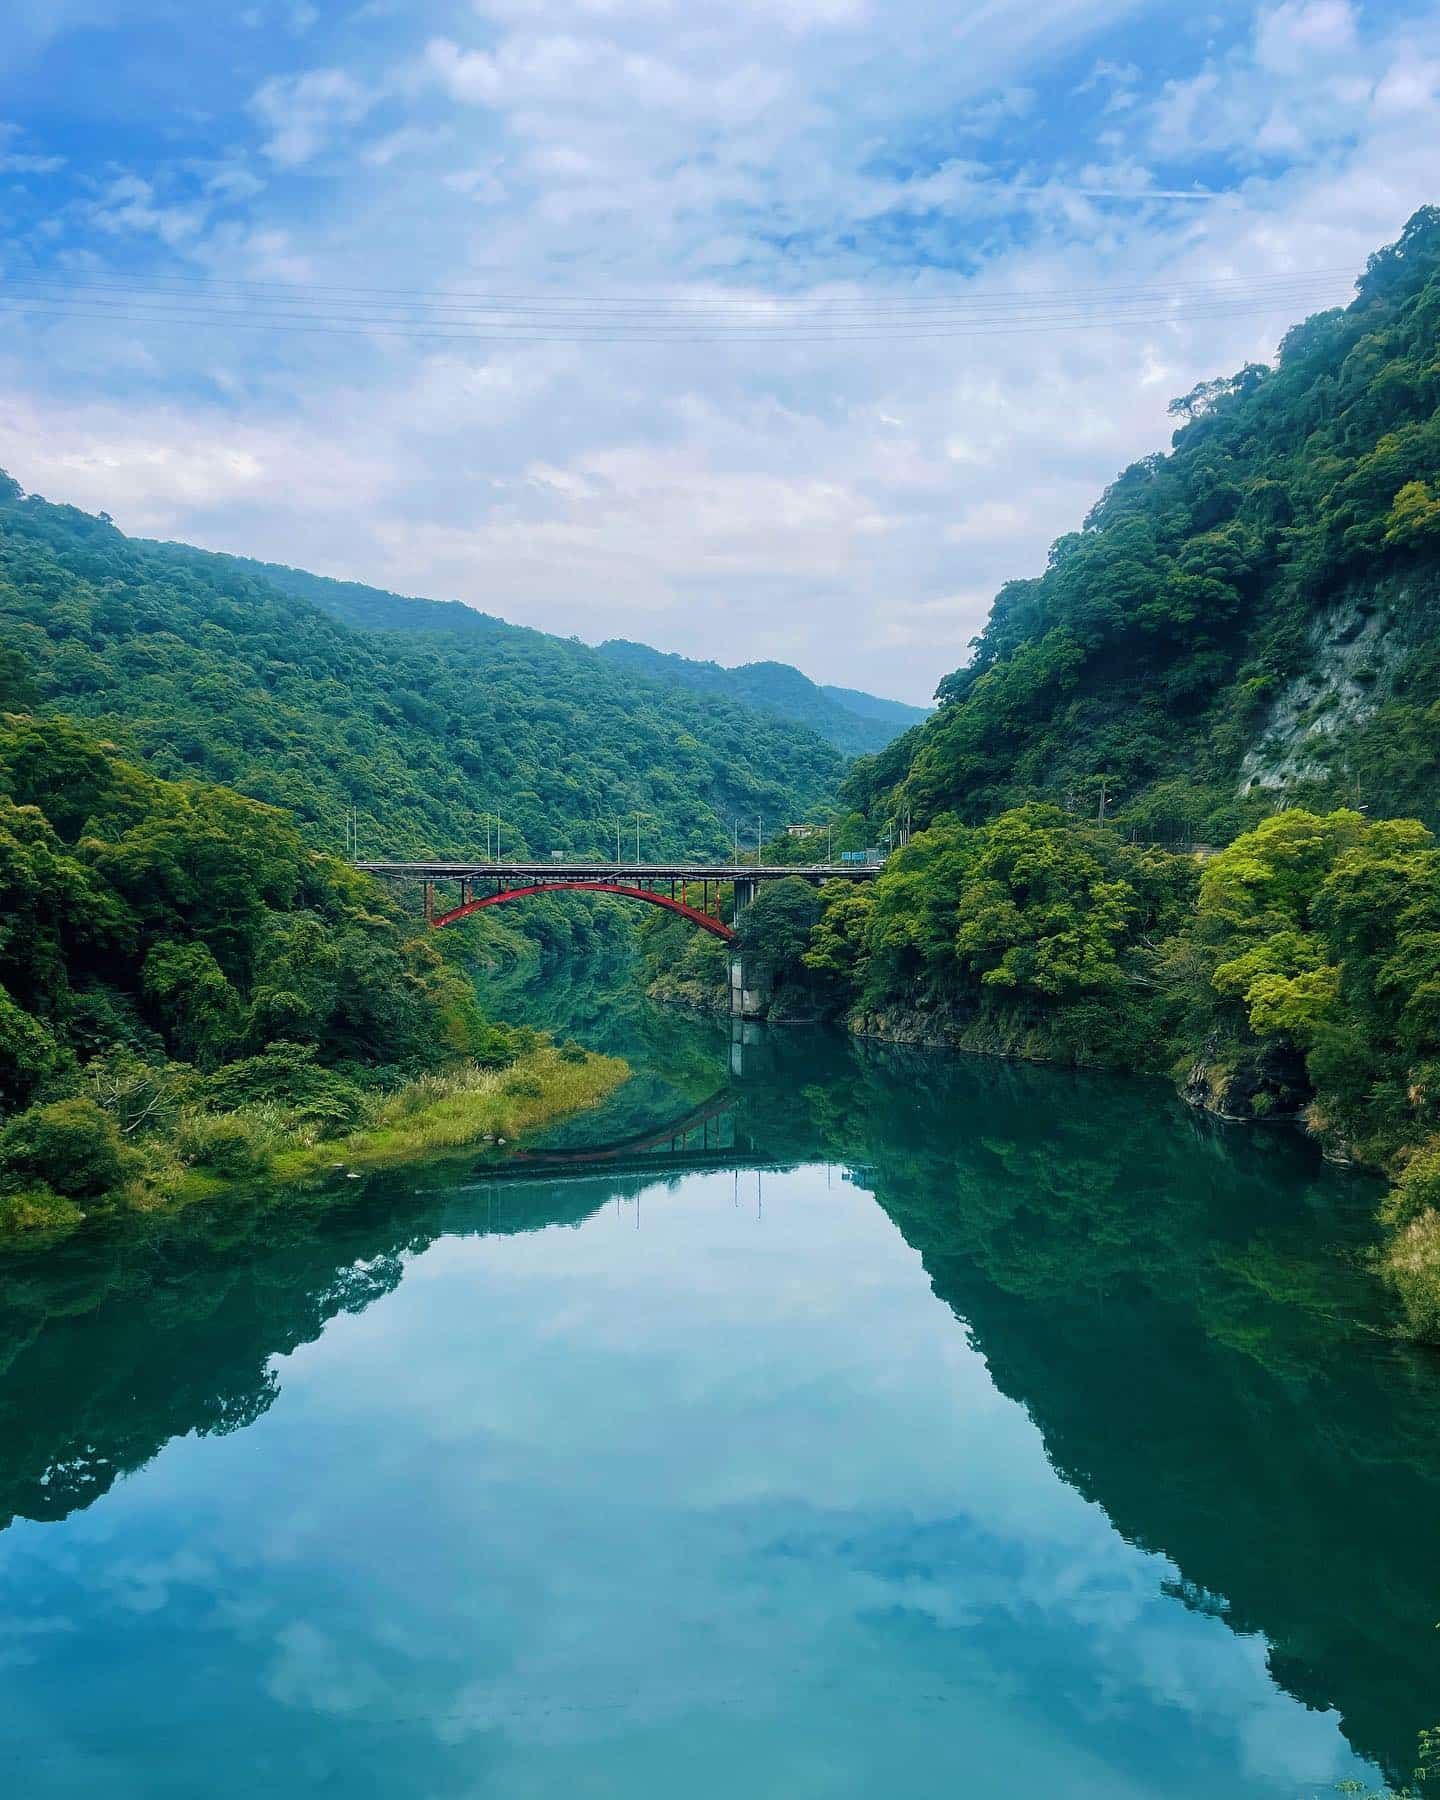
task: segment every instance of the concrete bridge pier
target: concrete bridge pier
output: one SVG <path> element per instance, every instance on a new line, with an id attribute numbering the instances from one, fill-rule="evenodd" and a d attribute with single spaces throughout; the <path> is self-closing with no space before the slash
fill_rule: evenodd
<path id="1" fill-rule="evenodd" d="M 733 1020 L 761 1019 L 767 1010 L 770 998 L 770 986 L 752 970 L 747 970 L 743 956 L 738 950 L 732 948 L 730 956 L 730 1013 Z M 754 900 L 759 887 L 756 879 L 737 876 L 734 882 L 733 923 L 738 926 L 742 913 Z"/>
<path id="2" fill-rule="evenodd" d="M 758 1019 L 764 1017 L 770 1000 L 770 985 L 746 969 L 742 955 L 732 950 L 730 958 L 730 1012 L 733 1019 Z"/>

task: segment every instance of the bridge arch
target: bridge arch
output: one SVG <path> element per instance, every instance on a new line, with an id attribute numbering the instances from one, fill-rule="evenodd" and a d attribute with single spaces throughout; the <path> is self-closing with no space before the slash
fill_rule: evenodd
<path id="1" fill-rule="evenodd" d="M 735 934 L 733 929 L 717 918 L 670 896 L 645 888 L 617 883 L 560 879 L 506 890 L 477 898 L 433 918 L 431 922 L 436 929 L 452 924 L 480 910 L 520 899 L 551 893 L 568 891 L 609 894 L 645 902 L 677 913 L 726 942 L 733 941 Z"/>

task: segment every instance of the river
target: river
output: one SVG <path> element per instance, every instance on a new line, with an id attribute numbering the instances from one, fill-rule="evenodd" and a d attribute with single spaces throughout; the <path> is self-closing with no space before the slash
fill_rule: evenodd
<path id="1" fill-rule="evenodd" d="M 574 983 L 551 1000 L 572 1032 L 635 1059 L 638 1076 L 605 1107 L 524 1152 L 352 1183 L 331 1205 L 231 1205 L 0 1265 L 0 1767 L 16 1800 L 333 1795 L 468 1800 L 930 1800 L 934 1797 L 1308 1796 L 1409 1775 L 1419 1731 L 1440 1719 L 1440 1363 L 1397 1346 L 1363 1266 L 1374 1184 L 1328 1167 L 1292 1132 L 1230 1130 L 1185 1111 L 1161 1085 L 858 1046 L 809 1028 L 747 1029 L 676 1018 Z"/>

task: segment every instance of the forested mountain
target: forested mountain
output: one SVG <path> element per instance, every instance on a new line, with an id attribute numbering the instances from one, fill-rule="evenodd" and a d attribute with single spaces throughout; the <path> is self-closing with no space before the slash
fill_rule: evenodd
<path id="1" fill-rule="evenodd" d="M 442 632 L 491 641 L 513 634 L 554 642 L 545 634 L 527 630 L 459 602 L 408 597 L 364 584 L 321 576 L 285 565 L 169 542 L 139 540 L 144 546 L 222 574 L 238 574 L 264 583 L 280 592 L 307 601 L 349 626 L 368 631 Z"/>
<path id="2" fill-rule="evenodd" d="M 609 640 L 599 646 L 600 656 L 635 675 L 748 707 L 811 730 L 848 757 L 878 750 L 926 715 L 925 709 L 855 691 L 817 686 L 797 669 L 778 663 L 754 663 L 731 669 L 670 654 L 627 640 Z M 408 597 L 357 582 L 341 581 L 285 566 L 170 544 L 152 546 L 214 569 L 229 568 L 313 604 L 346 624 L 366 630 L 457 634 L 491 643 L 526 638 L 535 646 L 558 643 L 579 650 L 577 642 L 516 626 L 458 602 Z"/>
<path id="3" fill-rule="evenodd" d="M 925 709 L 851 690 L 820 687 L 793 666 L 774 662 L 750 663 L 731 668 L 661 652 L 642 644 L 620 639 L 603 642 L 599 653 L 633 672 L 701 693 L 725 697 L 766 713 L 804 725 L 850 756 L 880 751 L 901 732 L 927 717 Z"/>
<path id="4" fill-rule="evenodd" d="M 941 709 L 909 739 L 856 772 L 855 793 L 868 809 L 921 823 L 950 812 L 975 822 L 1011 805 L 1042 797 L 1094 815 L 1104 795 L 1140 837 L 1225 839 L 1275 805 L 1277 789 L 1306 804 L 1350 803 L 1438 820 L 1440 742 L 1440 210 L 1429 206 L 1412 217 L 1398 242 L 1371 257 L 1352 305 L 1316 315 L 1287 333 L 1274 368 L 1255 365 L 1199 386 L 1171 406 L 1180 423 L 1171 453 L 1147 457 L 1122 473 L 1078 529 L 1054 543 L 1045 573 L 1003 587 L 969 665 L 941 683 Z"/>
<path id="5" fill-rule="evenodd" d="M 738 940 L 753 979 L 772 985 L 771 1016 L 845 1013 L 859 1031 L 1012 1056 L 1172 1072 L 1189 1099 L 1227 1118 L 1301 1117 L 1333 1154 L 1389 1170 L 1384 1265 L 1414 1336 L 1440 1343 L 1440 848 L 1430 827 L 1440 818 L 1440 210 L 1428 207 L 1369 262 L 1353 305 L 1312 318 L 1286 335 L 1275 368 L 1251 366 L 1182 397 L 1173 450 L 1127 469 L 1078 530 L 1055 543 L 1044 575 L 1002 589 L 969 666 L 942 682 L 939 712 L 854 769 L 847 788 L 869 841 L 902 841 L 871 888 L 773 883 L 744 914 Z M 1199 857 L 1164 848 L 1190 840 L 1225 847 Z"/>
<path id="6" fill-rule="evenodd" d="M 847 711 L 866 719 L 881 721 L 893 727 L 896 733 L 921 722 L 929 713 L 929 709 L 851 689 L 832 685 L 822 685 L 820 691 Z"/>
<path id="7" fill-rule="evenodd" d="M 810 732 L 734 703 L 641 679 L 581 645 L 514 628 L 463 608 L 394 601 L 447 619 L 447 628 L 379 633 L 354 629 L 233 559 L 129 540 L 106 519 L 24 495 L 9 477 L 0 477 L 0 635 L 41 707 L 89 719 L 156 774 L 211 780 L 292 811 L 311 844 L 341 849 L 347 808 L 357 809 L 360 850 L 371 856 L 482 850 L 498 813 L 504 851 L 613 853 L 617 819 L 632 835 L 639 810 L 642 851 L 723 850 L 737 817 L 804 815 L 832 792 L 843 767 L 838 752 Z M 383 595 L 359 589 L 381 609 L 367 622 L 388 626 Z M 336 585 L 296 576 L 328 596 Z"/>

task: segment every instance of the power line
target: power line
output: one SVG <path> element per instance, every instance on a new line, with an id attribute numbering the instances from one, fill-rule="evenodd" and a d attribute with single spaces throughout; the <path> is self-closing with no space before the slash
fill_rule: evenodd
<path id="1" fill-rule="evenodd" d="M 1279 297 L 1330 282 L 1349 271 L 1337 269 L 1254 277 L 1222 277 L 1158 287 L 1119 286 L 978 294 L 836 296 L 816 295 L 609 296 L 476 294 L 263 282 L 234 278 L 132 276 L 116 272 L 69 281 L 58 275 L 29 272 L 4 278 L 5 286 L 30 291 L 60 290 L 66 294 L 104 293 L 189 303 L 194 289 L 209 290 L 216 298 L 269 306 L 318 304 L 321 295 L 349 294 L 370 297 L 351 303 L 394 310 L 421 307 L 430 311 L 515 310 L 545 314 L 637 308 L 644 314 L 688 320 L 693 311 L 753 313 L 928 314 L 1066 307 L 1094 300 L 1110 304 L 1181 301 L 1189 298 L 1222 300 L 1269 294 Z"/>
<path id="2" fill-rule="evenodd" d="M 504 314 L 430 322 L 399 319 L 391 315 L 337 314 L 207 306 L 198 301 L 137 296 L 116 301 L 0 292 L 0 307 L 15 317 L 62 320 L 96 319 L 129 326 L 152 324 L 464 343 L 502 342 L 695 344 L 731 341 L 757 343 L 902 342 L 1165 325 L 1195 319 L 1269 315 L 1310 301 L 1292 293 L 1177 302 L 1157 312 L 1154 301 L 1118 304 L 1098 314 L 1074 309 L 1016 317 L 1010 312 L 908 320 L 864 319 L 730 323 L 704 319 L 664 322 L 598 318 L 576 320 L 569 330 L 560 329 L 569 321 Z M 1309 297 L 1323 304 L 1323 294 Z"/>
<path id="3" fill-rule="evenodd" d="M 92 304 L 117 311 L 123 306 L 152 310 L 157 307 L 192 313 L 198 309 L 208 316 L 404 325 L 433 322 L 452 325 L 519 324 L 537 328 L 572 324 L 581 328 L 597 324 L 627 329 L 674 330 L 695 328 L 768 331 L 817 324 L 830 328 L 862 326 L 884 328 L 1007 320 L 1020 316 L 1034 323 L 1049 323 L 1096 311 L 1094 304 L 1052 299 L 1045 310 L 1025 312 L 999 303 L 896 317 L 883 314 L 836 317 L 768 319 L 743 310 L 728 317 L 693 318 L 668 314 L 608 316 L 600 307 L 589 318 L 568 314 L 557 318 L 536 310 L 513 307 L 433 309 L 426 320 L 376 310 L 328 314 L 296 301 L 264 301 L 234 306 L 235 296 L 220 296 L 226 305 L 216 305 L 208 299 L 125 290 L 114 297 L 97 288 L 64 289 L 56 284 L 19 284 L 15 299 L 38 306 Z M 1321 290 L 1313 284 L 1248 295 L 1214 295 L 1175 299 L 1134 296 L 1114 301 L 1108 309 L 1111 316 L 1162 305 L 1171 310 L 1256 303 L 1291 304 Z"/>

